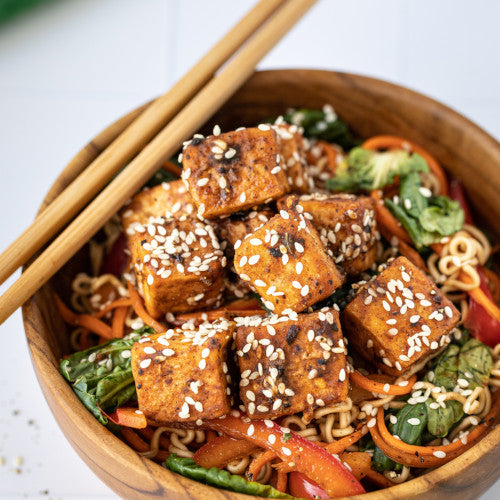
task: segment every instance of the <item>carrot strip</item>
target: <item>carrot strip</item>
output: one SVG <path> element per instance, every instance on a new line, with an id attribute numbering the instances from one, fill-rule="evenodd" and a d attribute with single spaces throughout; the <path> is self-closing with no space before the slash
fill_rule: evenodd
<path id="1" fill-rule="evenodd" d="M 400 240 L 398 242 L 398 247 L 399 253 L 407 258 L 414 264 L 425 272 L 429 272 L 426 264 L 418 252 L 414 248 L 404 241 Z"/>
<path id="2" fill-rule="evenodd" d="M 90 334 L 91 332 L 86 328 L 82 328 L 78 341 L 79 345 L 79 350 L 85 350 L 91 347 L 92 343 L 90 338 Z"/>
<path id="3" fill-rule="evenodd" d="M 418 378 L 414 375 L 408 380 L 408 384 L 405 386 L 386 384 L 369 379 L 371 378 L 366 377 L 354 369 L 350 374 L 350 380 L 356 385 L 368 391 L 379 394 L 396 395 L 402 395 L 410 393 L 414 384 Z"/>
<path id="4" fill-rule="evenodd" d="M 326 154 L 328 161 L 329 167 L 332 173 L 335 173 L 337 166 L 337 158 L 339 153 L 332 144 L 322 140 L 317 140 L 317 144 L 321 145 L 323 150 Z"/>
<path id="5" fill-rule="evenodd" d="M 154 433 L 156 429 L 150 426 L 145 427 L 147 428 L 137 429 L 136 431 L 140 436 L 149 441 L 153 438 Z M 170 441 L 168 437 L 162 432 L 159 439 L 159 444 L 160 448 L 168 451 L 170 445 Z"/>
<path id="6" fill-rule="evenodd" d="M 380 149 L 408 149 L 412 152 L 416 153 L 423 157 L 432 173 L 436 176 L 439 181 L 440 187 L 440 194 L 447 195 L 448 191 L 448 184 L 446 174 L 436 159 L 426 150 L 420 146 L 406 139 L 400 137 L 389 135 L 381 135 L 372 137 L 365 141 L 361 146 L 365 149 L 373 150 Z"/>
<path id="7" fill-rule="evenodd" d="M 340 460 L 344 463 L 348 465 L 351 471 L 358 481 L 365 477 L 371 468 L 371 458 L 369 454 L 364 452 L 345 452 L 340 455 Z"/>
<path id="8" fill-rule="evenodd" d="M 489 288 L 491 290 L 493 297 L 496 303 L 500 298 L 500 278 L 497 273 L 488 268 L 484 267 L 483 266 L 482 271 L 486 278 L 488 282 Z"/>
<path id="9" fill-rule="evenodd" d="M 277 457 L 276 453 L 271 450 L 266 450 L 253 459 L 248 469 L 247 468 L 246 476 L 249 481 L 255 481 L 260 471 L 265 464 L 271 461 Z"/>
<path id="10" fill-rule="evenodd" d="M 150 316 L 147 312 L 143 304 L 142 299 L 137 291 L 131 283 L 127 282 L 129 293 L 133 308 L 136 313 L 143 321 L 146 325 L 150 326 L 158 333 L 165 331 L 165 327 L 160 323 Z"/>
<path id="11" fill-rule="evenodd" d="M 119 307 L 115 309 L 113 316 L 112 325 L 113 336 L 116 338 L 123 338 L 124 334 L 125 319 L 127 315 L 128 309 L 127 307 Z"/>
<path id="12" fill-rule="evenodd" d="M 287 473 L 278 471 L 277 472 L 276 486 L 275 488 L 279 491 L 284 493 L 286 492 L 287 482 L 288 478 Z"/>
<path id="13" fill-rule="evenodd" d="M 490 300 L 486 294 L 482 291 L 480 287 L 478 287 L 467 291 L 467 293 L 487 311 L 489 315 L 496 319 L 498 321 L 500 321 L 500 308 Z M 471 279 L 469 275 L 464 272 L 459 272 L 459 279 L 463 282 L 468 284 L 471 283 Z"/>
<path id="14" fill-rule="evenodd" d="M 81 326 L 86 328 L 92 332 L 106 339 L 110 339 L 113 338 L 113 333 L 111 328 L 96 317 L 86 314 L 77 314 L 72 312 L 63 302 L 58 296 L 57 294 L 54 294 L 56 304 L 62 317 L 65 322 L 74 326 Z"/>
<path id="15" fill-rule="evenodd" d="M 333 454 L 339 454 L 343 452 L 350 446 L 358 441 L 368 432 L 368 428 L 361 424 L 361 429 L 355 431 L 351 434 L 335 441 L 329 444 L 325 448 L 325 450 Z"/>
<path id="16" fill-rule="evenodd" d="M 166 161 L 163 165 L 163 169 L 179 177 L 181 176 L 182 170 L 179 166 L 174 163 L 170 161 Z"/>
<path id="17" fill-rule="evenodd" d="M 208 469 L 214 467 L 221 468 L 234 459 L 246 456 L 258 449 L 258 446 L 246 440 L 233 438 L 224 435 L 219 436 L 205 444 L 197 450 L 193 457 L 197 464 Z"/>
<path id="18" fill-rule="evenodd" d="M 368 479 L 377 486 L 381 488 L 387 488 L 395 485 L 397 483 L 394 483 L 387 479 L 384 475 L 377 472 L 372 469 L 369 469 L 365 477 Z"/>
<path id="19" fill-rule="evenodd" d="M 139 436 L 133 429 L 126 427 L 121 427 L 121 435 L 126 442 L 136 451 L 140 453 L 150 451 L 150 445 Z M 155 456 L 153 460 L 158 461 L 164 461 L 169 456 L 169 452 L 163 450 L 159 450 L 157 455 Z"/>
<path id="20" fill-rule="evenodd" d="M 205 433 L 206 438 L 206 442 L 208 443 L 212 441 L 218 437 L 217 433 L 214 431 L 210 430 L 206 430 Z"/>
<path id="21" fill-rule="evenodd" d="M 112 302 L 96 313 L 95 312 L 95 317 L 100 318 L 104 317 L 105 315 L 114 309 L 118 308 L 119 307 L 131 306 L 132 304 L 130 298 L 123 297 Z"/>
<path id="22" fill-rule="evenodd" d="M 412 245 L 412 241 L 409 235 L 399 222 L 385 206 L 382 199 L 382 192 L 379 190 L 372 190 L 370 195 L 375 202 L 376 219 L 382 233 L 387 240 L 390 241 L 392 236 L 396 236 L 400 240 Z"/>

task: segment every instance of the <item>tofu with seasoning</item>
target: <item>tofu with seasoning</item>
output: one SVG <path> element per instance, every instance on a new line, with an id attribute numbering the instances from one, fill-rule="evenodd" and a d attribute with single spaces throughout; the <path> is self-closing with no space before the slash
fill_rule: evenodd
<path id="1" fill-rule="evenodd" d="M 460 313 L 454 306 L 439 290 L 431 279 L 405 257 L 400 257 L 389 262 L 383 271 L 360 288 L 355 298 L 348 304 L 343 313 L 342 322 L 346 336 L 359 353 L 387 374 L 400 375 L 438 351 L 449 342 L 449 335 L 460 319 Z"/>
<path id="2" fill-rule="evenodd" d="M 294 210 L 282 210 L 256 231 L 246 236 L 244 240 L 235 243 L 234 267 L 241 279 L 248 281 L 259 295 L 263 298 L 265 306 L 272 312 L 279 314 L 285 311 L 299 312 L 329 296 L 343 283 L 344 276 L 327 253 L 319 235 L 310 222 Z"/>
<path id="3" fill-rule="evenodd" d="M 134 233 L 128 235 L 128 244 L 132 263 L 139 289 L 143 295 L 146 308 L 149 314 L 157 319 L 161 319 L 167 313 L 179 313 L 217 306 L 223 292 L 223 276 L 226 260 L 212 226 L 206 222 L 191 220 L 177 220 L 171 219 L 160 223 L 151 223 L 136 229 Z"/>
<path id="4" fill-rule="evenodd" d="M 310 420 L 315 409 L 346 400 L 349 384 L 347 375 L 346 352 L 338 312 L 327 307 L 319 311 L 308 314 L 292 314 L 285 316 L 274 315 L 268 318 L 242 318 L 238 326 L 235 339 L 237 359 L 241 375 L 240 384 L 240 398 L 244 405 L 247 415 L 253 419 L 276 418 L 301 412 Z"/>
<path id="5" fill-rule="evenodd" d="M 205 418 L 217 418 L 228 413 L 233 403 L 231 388 L 231 378 L 228 372 L 227 361 L 233 336 L 234 323 L 226 320 L 222 320 L 215 323 L 205 323 L 193 330 L 179 329 L 171 329 L 163 333 L 144 337 L 133 345 L 131 352 L 131 365 L 137 392 L 139 408 L 149 420 L 159 424 L 171 422 L 190 422 Z"/>
<path id="6" fill-rule="evenodd" d="M 161 222 L 161 219 L 168 219 L 172 218 L 184 220 L 188 218 L 196 216 L 196 209 L 192 198 L 182 180 L 177 180 L 170 182 L 165 182 L 151 188 L 145 188 L 133 197 L 130 203 L 122 210 L 121 215 L 122 225 L 125 231 L 132 234 L 136 228 L 152 222 Z"/>
<path id="7" fill-rule="evenodd" d="M 279 148 L 283 163 L 286 170 L 288 183 L 292 192 L 303 193 L 307 193 L 309 188 L 309 181 L 306 169 L 306 160 L 303 146 L 304 138 L 298 126 L 283 123 L 281 124 L 273 125 L 273 129 L 277 132 L 279 141 Z"/>
<path id="8" fill-rule="evenodd" d="M 197 212 L 200 217 L 211 219 L 224 216 L 275 200 L 290 190 L 286 174 L 282 166 L 277 133 L 268 125 L 260 125 L 256 128 L 246 128 L 222 134 L 205 137 L 197 135 L 185 146 L 182 155 L 183 170 L 182 177 L 197 206 Z"/>
<path id="9" fill-rule="evenodd" d="M 316 193 L 299 196 L 291 195 L 278 200 L 278 209 L 294 208 L 310 220 L 318 231 L 336 264 L 340 267 L 349 275 L 357 275 L 373 266 L 375 262 L 377 248 L 376 244 L 379 239 L 379 234 L 377 230 L 373 200 L 365 196 L 357 196 L 350 194 L 325 194 Z"/>

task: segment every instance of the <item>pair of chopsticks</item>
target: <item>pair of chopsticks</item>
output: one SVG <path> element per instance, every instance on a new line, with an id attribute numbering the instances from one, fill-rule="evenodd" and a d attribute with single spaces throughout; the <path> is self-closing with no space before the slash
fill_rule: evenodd
<path id="1" fill-rule="evenodd" d="M 180 80 L 167 93 L 156 100 L 141 114 L 70 184 L 0 256 L 0 285 L 48 241 L 55 238 L 46 249 L 24 272 L 21 276 L 0 298 L 0 324 L 47 282 L 102 226 L 179 148 L 250 76 L 258 63 L 302 17 L 317 0 L 262 0 L 239 22 Z M 129 161 L 130 162 L 116 178 L 106 186 L 113 175 Z M 80 214 L 56 237 L 57 233 L 81 210 Z"/>

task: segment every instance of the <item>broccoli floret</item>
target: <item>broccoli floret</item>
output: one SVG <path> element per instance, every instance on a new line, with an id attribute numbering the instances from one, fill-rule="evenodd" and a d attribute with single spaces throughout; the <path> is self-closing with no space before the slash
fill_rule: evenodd
<path id="1" fill-rule="evenodd" d="M 393 183 L 396 176 L 404 176 L 411 172 L 428 172 L 428 167 L 423 157 L 415 153 L 410 154 L 409 152 L 402 150 L 380 152 L 363 149 L 362 147 L 357 147 L 351 150 L 346 160 L 339 165 L 335 176 L 327 181 L 327 188 L 338 191 L 353 191 L 378 189 Z"/>

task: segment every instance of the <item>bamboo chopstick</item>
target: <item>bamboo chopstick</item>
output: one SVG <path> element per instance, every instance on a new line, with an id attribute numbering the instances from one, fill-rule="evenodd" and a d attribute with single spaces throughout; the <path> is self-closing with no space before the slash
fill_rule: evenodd
<path id="1" fill-rule="evenodd" d="M 106 184 L 118 170 L 122 167 L 149 142 L 188 101 L 211 79 L 214 74 L 255 32 L 285 0 L 260 0 L 210 51 L 187 72 L 167 93 L 157 99 L 106 149 L 47 207 L 40 213 L 32 224 L 0 255 L 0 284 L 4 282 L 17 268 L 26 263 L 28 259 L 48 241 L 88 203 Z M 73 165 L 78 175 L 81 171 L 79 165 Z"/>
<path id="2" fill-rule="evenodd" d="M 157 169 L 160 165 L 178 149 L 181 143 L 192 135 L 252 74 L 254 67 L 314 4 L 317 0 L 290 0 L 279 8 L 218 75 L 211 80 L 129 164 L 67 227 L 0 298 L 0 325 L 4 321 L 54 274 L 141 186 Z"/>

